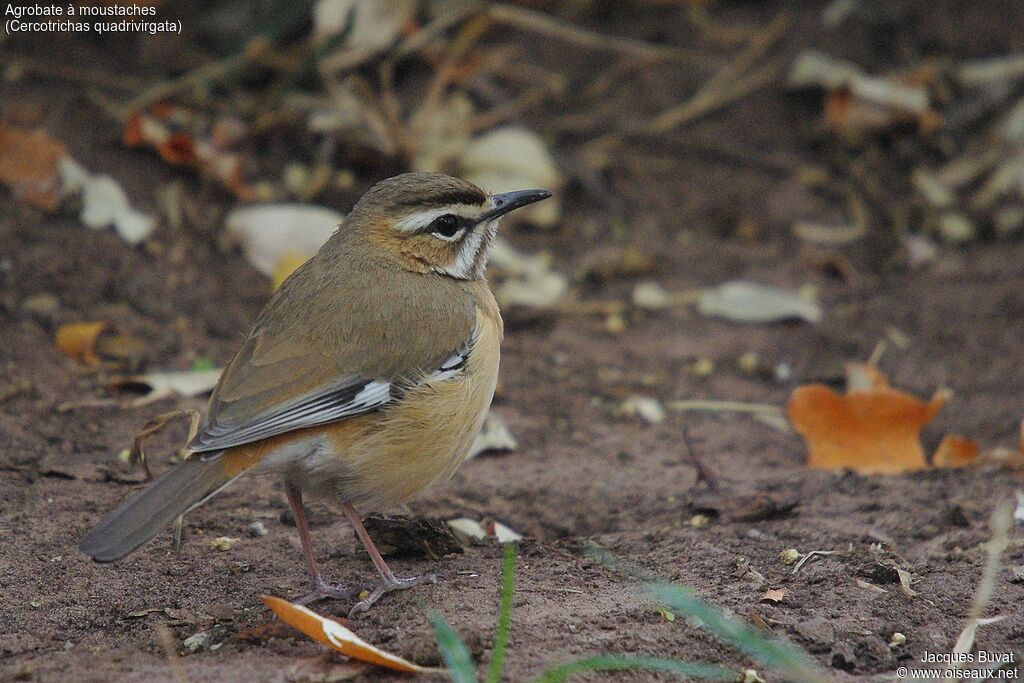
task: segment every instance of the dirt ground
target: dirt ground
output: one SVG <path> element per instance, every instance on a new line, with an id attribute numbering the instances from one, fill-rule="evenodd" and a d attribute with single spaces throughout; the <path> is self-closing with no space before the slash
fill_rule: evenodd
<path id="1" fill-rule="evenodd" d="M 508 238 L 526 251 L 549 249 L 559 269 L 570 273 L 602 246 L 631 244 L 657 259 L 653 277 L 670 290 L 690 290 L 738 277 L 790 287 L 816 285 L 827 316 L 821 324 L 740 325 L 698 316 L 690 307 L 630 317 L 624 333 L 610 335 L 601 316 L 558 314 L 508 325 L 495 412 L 506 419 L 521 446 L 513 453 L 480 456 L 411 506 L 414 514 L 445 519 L 492 517 L 525 534 L 506 677 L 525 681 L 551 664 L 597 653 L 639 653 L 750 668 L 752 663 L 684 620 L 667 621 L 620 576 L 585 553 L 589 541 L 677 583 L 744 619 L 753 614 L 806 650 L 838 679 L 888 674 L 920 661 L 925 652 L 948 652 L 963 627 L 982 568 L 993 505 L 1024 486 L 1023 477 L 988 466 L 885 477 L 807 470 L 803 442 L 743 415 L 674 413 L 658 426 L 614 414 L 613 407 L 629 393 L 784 404 L 795 384 L 840 378 L 843 362 L 865 359 L 893 327 L 910 340 L 905 349 L 890 347 L 880 364 L 895 385 L 923 397 L 946 385 L 955 397 L 924 434 L 929 452 L 948 431 L 969 435 L 986 447 L 1016 446 L 1024 396 L 1024 242 L 1003 240 L 942 247 L 938 259 L 916 272 L 853 253 L 860 275 L 854 282 L 824 274 L 795 244 L 776 209 L 790 173 L 712 151 L 717 140 L 770 159 L 815 163 L 824 153 L 811 125 L 821 106 L 770 87 L 688 128 L 691 147 L 629 149 L 608 175 L 605 198 L 576 183 L 564 193 L 564 223 L 553 233 L 517 228 Z M 151 415 L 202 401 L 170 399 L 138 410 L 82 407 L 60 412 L 58 404 L 104 396 L 102 377 L 64 357 L 52 342 L 57 323 L 106 319 L 146 341 L 145 368 L 187 368 L 200 355 L 224 364 L 267 296 L 268 285 L 238 253 L 222 254 L 215 232 L 232 199 L 147 152 L 122 148 L 118 131 L 80 84 L 48 78 L 25 78 L 0 84 L 0 117 L 43 126 L 92 168 L 115 175 L 138 206 L 155 207 L 157 187 L 183 181 L 200 210 L 198 224 L 178 231 L 162 224 L 148 247 L 130 249 L 111 231 L 86 231 L 71 214 L 44 215 L 0 192 L 0 389 L 27 380 L 31 386 L 0 403 L 0 678 L 8 680 L 144 681 L 174 678 L 156 629 L 166 624 L 178 642 L 212 628 L 212 646 L 180 659 L 190 681 L 390 679 L 388 674 L 351 665 L 285 630 L 267 640 L 234 636 L 272 620 L 258 595 L 296 596 L 307 586 L 295 527 L 284 522 L 281 484 L 261 478 L 233 487 L 188 517 L 184 548 L 172 555 L 169 532 L 121 564 L 94 565 L 74 549 L 85 530 L 142 482 L 115 458 Z M 828 32 L 820 26 L 821 4 L 722 2 L 717 17 L 758 23 L 785 9 L 792 17 L 780 54 L 815 46 L 880 71 L 938 52 L 956 60 L 1024 50 L 1017 2 L 981 2 L 867 3 L 864 16 Z M 466 640 L 478 662 L 488 662 L 497 604 L 501 548 L 484 542 L 438 560 L 394 560 L 399 575 L 436 571 L 439 582 L 387 597 L 351 625 L 366 639 L 423 664 L 440 660 L 422 606 L 438 608 Z M 1024 653 L 1024 586 L 1011 567 L 1024 564 L 1021 532 L 1015 530 L 987 614 L 1007 617 L 978 631 L 978 646 L 990 652 Z M 604 8 L 600 31 L 681 45 L 702 45 L 679 7 L 640 3 L 632 10 Z M 693 92 L 706 70 L 647 66 L 611 95 L 622 110 L 655 112 Z M 148 80 L 161 74 L 161 62 L 127 37 L 116 44 L 67 37 L 60 40 L 65 61 Z M 314 540 L 328 578 L 370 577 L 374 569 L 341 518 L 314 507 Z M 538 40 L 532 58 L 581 87 L 603 69 L 592 53 Z M 563 160 L 582 139 L 557 134 L 558 107 L 542 106 L 523 115 L 523 123 L 555 140 Z M 910 566 L 918 596 L 908 598 L 868 553 L 879 542 Z M 584 299 L 625 299 L 636 279 L 580 285 Z M 788 363 L 793 376 L 785 381 L 737 369 L 737 358 L 754 351 L 768 368 Z M 813 559 L 794 574 L 779 552 L 848 549 L 852 553 Z M 47 57 L 51 44 L 24 36 L 0 46 L 4 52 Z M 284 166 L 288 146 L 271 143 L 257 150 L 267 168 Z M 60 300 L 55 312 L 26 311 L 24 300 L 42 293 Z M 696 454 L 719 482 L 715 493 L 699 482 L 690 454 Z M 178 427 L 154 441 L 153 453 L 166 453 L 185 433 Z M 767 580 L 759 587 L 736 571 L 742 557 Z M 222 535 L 243 539 L 228 551 L 211 550 L 206 541 Z M 759 601 L 767 587 L 787 590 L 778 605 Z M 348 604 L 319 602 L 319 609 L 343 616 Z M 692 372 L 698 358 L 715 361 L 710 375 Z M 360 190 L 393 168 L 359 176 Z M 265 523 L 266 537 L 246 534 L 253 520 Z M 889 647 L 893 632 L 906 634 L 906 645 Z M 856 579 L 883 584 L 884 592 L 864 589 Z M 689 523 L 697 513 L 710 517 L 704 527 Z"/>

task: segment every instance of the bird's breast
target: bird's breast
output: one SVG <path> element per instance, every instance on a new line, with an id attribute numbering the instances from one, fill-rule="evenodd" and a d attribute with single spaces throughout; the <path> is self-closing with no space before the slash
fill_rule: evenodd
<path id="1" fill-rule="evenodd" d="M 465 458 L 484 420 L 495 390 L 498 373 L 502 327 L 496 304 L 487 289 L 485 299 L 478 304 L 473 344 L 463 372 L 453 378 L 425 382 L 412 388 L 398 401 L 376 414 L 371 428 L 365 428 L 356 440 L 341 422 L 335 438 L 340 470 L 344 473 L 338 487 L 340 498 L 364 508 L 382 507 L 409 500 L 429 485 L 450 475 Z"/>

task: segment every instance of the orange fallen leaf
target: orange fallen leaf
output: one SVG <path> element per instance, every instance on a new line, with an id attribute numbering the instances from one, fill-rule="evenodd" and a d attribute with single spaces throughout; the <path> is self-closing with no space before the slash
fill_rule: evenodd
<path id="1" fill-rule="evenodd" d="M 100 364 L 100 359 L 96 353 L 96 343 L 102 333 L 110 328 L 108 323 L 100 321 L 98 322 L 80 322 L 61 325 L 56 332 L 55 343 L 64 354 L 78 362 L 94 366 Z"/>
<path id="2" fill-rule="evenodd" d="M 951 434 L 944 437 L 933 455 L 932 464 L 936 467 L 962 467 L 972 464 L 977 460 L 979 453 L 979 447 L 976 442 L 956 435 Z"/>
<path id="3" fill-rule="evenodd" d="M 61 160 L 67 153 L 66 148 L 47 134 L 45 130 L 13 128 L 0 124 L 0 181 L 7 185 L 18 199 L 49 211 L 56 209 L 61 200 L 59 165 Z"/>
<path id="4" fill-rule="evenodd" d="M 948 391 L 938 391 L 927 404 L 912 395 L 888 387 L 880 373 L 872 374 L 855 365 L 848 371 L 852 375 L 858 370 L 866 380 L 855 382 L 858 388 L 841 395 L 822 384 L 799 386 L 793 393 L 787 407 L 787 414 L 793 427 L 805 440 L 809 449 L 807 466 L 824 469 L 848 468 L 863 473 L 896 473 L 923 469 L 928 466 L 920 439 L 920 431 L 942 408 L 949 396 Z"/>
<path id="5" fill-rule="evenodd" d="M 761 596 L 760 601 L 763 602 L 768 602 L 776 604 L 780 603 L 784 598 L 787 593 L 787 589 L 769 589 Z"/>
<path id="6" fill-rule="evenodd" d="M 411 673 L 438 672 L 439 670 L 421 666 L 380 649 L 368 643 L 337 621 L 323 616 L 307 608 L 276 597 L 262 595 L 261 600 L 283 621 L 316 641 L 352 658 L 394 670 Z"/>

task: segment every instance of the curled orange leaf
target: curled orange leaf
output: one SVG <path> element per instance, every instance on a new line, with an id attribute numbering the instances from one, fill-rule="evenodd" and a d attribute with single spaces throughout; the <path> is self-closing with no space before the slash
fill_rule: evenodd
<path id="1" fill-rule="evenodd" d="M 7 185 L 18 199 L 49 211 L 56 209 L 61 200 L 59 164 L 68 151 L 62 144 L 54 140 L 42 129 L 29 130 L 9 127 L 0 123 L 0 181 Z"/>
<path id="2" fill-rule="evenodd" d="M 99 321 L 97 322 L 83 322 L 71 323 L 60 326 L 56 332 L 55 343 L 64 354 L 78 362 L 94 366 L 100 364 L 100 359 L 96 352 L 97 341 L 102 333 L 109 329 L 109 323 Z"/>
<path id="3" fill-rule="evenodd" d="M 787 415 L 794 428 L 805 440 L 809 448 L 808 467 L 827 469 L 848 468 L 864 473 L 896 473 L 927 468 L 927 463 L 920 439 L 920 431 L 941 409 L 948 399 L 950 393 L 940 390 L 927 404 L 912 395 L 887 387 L 880 375 L 869 374 L 868 388 L 858 389 L 842 395 L 823 385 L 808 385 L 799 387 L 793 392 L 787 408 Z"/>
<path id="4" fill-rule="evenodd" d="M 936 467 L 963 467 L 974 463 L 979 455 L 979 447 L 976 442 L 953 434 L 945 436 L 933 455 L 932 464 Z"/>
<path id="5" fill-rule="evenodd" d="M 421 666 L 385 651 L 368 643 L 337 621 L 323 616 L 303 606 L 275 597 L 264 595 L 260 599 L 283 621 L 312 639 L 354 659 L 398 671 L 410 673 L 437 672 L 437 670 Z"/>

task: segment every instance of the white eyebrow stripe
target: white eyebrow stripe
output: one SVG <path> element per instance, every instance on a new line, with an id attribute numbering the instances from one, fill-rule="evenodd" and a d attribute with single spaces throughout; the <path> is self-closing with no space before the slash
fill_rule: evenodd
<path id="1" fill-rule="evenodd" d="M 481 207 L 467 204 L 454 204 L 448 206 L 435 208 L 416 212 L 405 217 L 396 222 L 395 226 L 399 231 L 412 233 L 427 227 L 432 221 L 441 216 L 448 214 L 471 218 L 477 216 L 481 211 Z"/>

